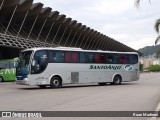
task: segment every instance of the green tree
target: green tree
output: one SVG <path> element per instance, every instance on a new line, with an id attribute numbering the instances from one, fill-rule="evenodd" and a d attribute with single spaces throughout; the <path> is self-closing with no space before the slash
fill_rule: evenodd
<path id="1" fill-rule="evenodd" d="M 155 23 L 154 28 L 158 35 L 158 36 L 155 41 L 155 45 L 156 44 L 159 42 L 160 38 L 160 18 L 158 19 L 157 19 Z M 135 5 L 138 9 L 140 6 L 140 4 L 141 0 L 135 0 Z M 151 1 L 149 0 L 148 1 L 151 3 Z"/>

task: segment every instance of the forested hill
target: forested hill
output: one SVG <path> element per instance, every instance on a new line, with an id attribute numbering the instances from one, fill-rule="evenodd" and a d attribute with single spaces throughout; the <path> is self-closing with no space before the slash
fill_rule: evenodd
<path id="1" fill-rule="evenodd" d="M 155 45 L 157 46 L 147 46 L 138 50 L 139 51 L 144 55 L 142 56 L 154 55 L 152 54 L 156 53 L 157 50 L 160 50 L 160 45 Z"/>

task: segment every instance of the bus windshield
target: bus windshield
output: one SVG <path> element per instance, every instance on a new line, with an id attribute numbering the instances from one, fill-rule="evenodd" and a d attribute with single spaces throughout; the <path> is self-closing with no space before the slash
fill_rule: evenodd
<path id="1" fill-rule="evenodd" d="M 32 52 L 33 51 L 24 51 L 26 52 L 22 52 L 20 55 L 18 64 L 17 68 L 28 68 L 30 60 L 30 59 Z"/>

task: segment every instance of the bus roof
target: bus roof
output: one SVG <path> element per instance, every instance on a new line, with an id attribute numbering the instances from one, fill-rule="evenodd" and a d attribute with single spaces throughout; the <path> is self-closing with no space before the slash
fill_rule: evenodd
<path id="1" fill-rule="evenodd" d="M 133 54 L 139 54 L 136 52 L 125 52 L 111 51 L 95 50 L 84 50 L 80 48 L 68 47 L 53 47 L 55 48 L 49 47 L 40 48 L 36 47 L 38 48 L 32 48 L 24 50 L 21 52 L 25 51 L 29 51 L 33 50 L 31 51 L 44 50 L 58 50 L 71 51 L 87 52 L 92 52 L 105 53 L 120 53 Z"/>

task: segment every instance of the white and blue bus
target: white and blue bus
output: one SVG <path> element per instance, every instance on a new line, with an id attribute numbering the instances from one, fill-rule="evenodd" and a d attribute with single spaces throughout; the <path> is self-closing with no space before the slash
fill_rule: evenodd
<path id="1" fill-rule="evenodd" d="M 115 85 L 119 85 L 123 82 L 135 81 L 139 79 L 139 58 L 138 53 L 134 52 L 120 52 L 93 50 L 83 50 L 79 48 L 58 47 L 54 48 L 33 48 L 22 51 L 19 57 L 19 61 L 16 72 L 16 77 L 17 79 L 15 83 L 25 85 L 33 85 L 38 86 L 41 88 L 45 88 L 47 85 L 53 88 L 57 88 L 62 86 L 66 84 L 91 83 L 97 83 L 100 85 L 104 85 L 110 83 Z"/>

